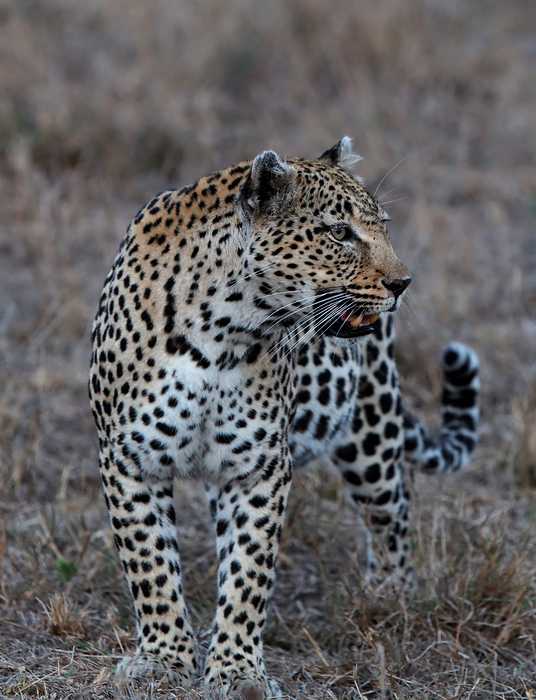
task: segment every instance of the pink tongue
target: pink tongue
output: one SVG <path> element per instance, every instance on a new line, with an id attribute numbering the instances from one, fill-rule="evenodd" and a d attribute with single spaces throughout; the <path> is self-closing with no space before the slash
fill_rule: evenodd
<path id="1" fill-rule="evenodd" d="M 345 322 L 351 324 L 360 318 L 359 325 L 360 326 L 370 325 L 376 321 L 378 317 L 378 314 L 369 314 L 361 316 L 357 314 L 353 314 L 349 312 L 343 312 L 339 317 Z"/>
<path id="2" fill-rule="evenodd" d="M 340 317 L 345 322 L 351 323 L 351 322 L 355 320 L 358 316 L 349 312 L 343 312 Z"/>

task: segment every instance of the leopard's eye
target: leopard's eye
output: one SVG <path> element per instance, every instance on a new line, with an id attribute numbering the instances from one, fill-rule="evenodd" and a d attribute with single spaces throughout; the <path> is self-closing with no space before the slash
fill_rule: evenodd
<path id="1" fill-rule="evenodd" d="M 351 229 L 348 225 L 344 227 L 335 227 L 331 229 L 331 234 L 335 240 L 342 242 L 343 241 L 348 241 L 353 238 L 353 234 Z"/>

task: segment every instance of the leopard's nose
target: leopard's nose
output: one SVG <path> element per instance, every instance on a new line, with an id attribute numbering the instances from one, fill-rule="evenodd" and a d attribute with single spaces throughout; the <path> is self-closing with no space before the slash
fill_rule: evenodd
<path id="1" fill-rule="evenodd" d="M 404 278 L 400 278 L 389 281 L 383 280 L 382 282 L 385 287 L 390 291 L 395 298 L 398 298 L 402 293 L 409 285 L 413 279 L 410 277 L 406 277 Z"/>

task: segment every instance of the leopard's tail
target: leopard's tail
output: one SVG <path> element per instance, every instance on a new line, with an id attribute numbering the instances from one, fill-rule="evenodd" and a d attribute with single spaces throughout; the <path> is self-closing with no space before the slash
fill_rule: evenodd
<path id="1" fill-rule="evenodd" d="M 476 353 L 468 347 L 455 341 L 444 348 L 441 362 L 444 374 L 442 404 L 442 428 L 436 437 L 430 436 L 425 428 L 406 408 L 404 409 L 405 455 L 407 461 L 416 465 L 425 472 L 436 473 L 458 470 L 467 463 L 477 441 L 477 431 L 479 415 L 478 398 L 479 386 L 479 362 Z"/>

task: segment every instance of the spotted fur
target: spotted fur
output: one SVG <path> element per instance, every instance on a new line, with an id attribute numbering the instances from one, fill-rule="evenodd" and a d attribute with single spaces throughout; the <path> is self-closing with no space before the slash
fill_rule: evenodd
<path id="1" fill-rule="evenodd" d="M 202 674 L 206 686 L 220 687 L 232 697 L 259 698 L 278 695 L 277 685 L 266 676 L 262 651 L 262 638 L 293 468 L 327 456 L 341 471 L 352 502 L 364 510 L 373 529 L 387 538 L 387 568 L 403 577 L 409 563 L 408 496 L 404 483 L 404 456 L 430 471 L 460 468 L 476 444 L 478 362 L 472 351 L 459 344 L 450 345 L 444 356 L 443 430 L 435 442 L 403 406 L 395 363 L 393 315 L 411 278 L 389 242 L 382 208 L 347 169 L 357 160 L 346 137 L 317 161 L 281 159 L 272 152 L 211 175 L 190 186 L 158 195 L 134 218 L 106 280 L 94 326 L 89 394 L 99 435 L 101 473 L 115 539 L 134 600 L 138 625 L 137 650 L 119 665 L 120 677 L 166 674 L 177 686 L 188 687 Z M 173 477 L 203 479 L 215 525 L 218 559 L 218 602 L 203 670 L 183 595 L 173 499 Z M 369 550 L 369 567 L 374 570 L 376 559 Z"/>

